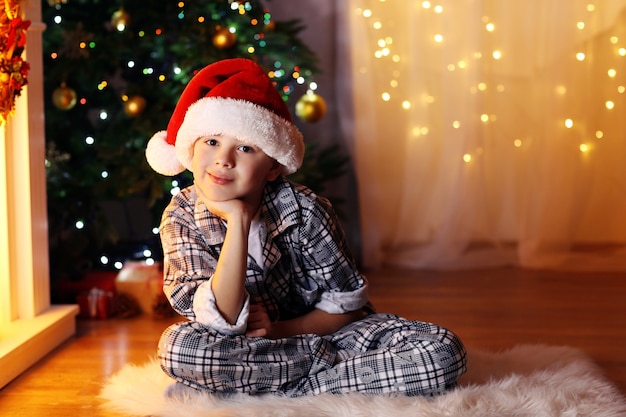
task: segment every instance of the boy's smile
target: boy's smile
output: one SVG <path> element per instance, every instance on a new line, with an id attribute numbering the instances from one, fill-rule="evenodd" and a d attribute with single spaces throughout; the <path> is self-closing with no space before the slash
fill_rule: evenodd
<path id="1" fill-rule="evenodd" d="M 216 201 L 225 201 L 233 199 L 241 199 L 252 203 L 260 201 L 266 182 L 272 181 L 278 177 L 281 167 L 277 162 L 268 156 L 259 148 L 253 145 L 248 145 L 228 135 L 215 135 L 215 136 L 199 138 L 195 143 L 192 164 L 195 185 L 199 187 L 208 199 Z"/>
<path id="2" fill-rule="evenodd" d="M 232 181 L 231 179 L 227 178 L 226 177 L 219 174 L 211 173 L 213 174 L 209 174 L 209 176 L 215 184 L 220 185 L 225 185 Z"/>

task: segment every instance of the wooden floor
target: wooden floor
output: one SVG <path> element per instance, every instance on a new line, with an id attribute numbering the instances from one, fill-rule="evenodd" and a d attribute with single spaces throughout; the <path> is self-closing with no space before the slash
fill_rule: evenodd
<path id="1" fill-rule="evenodd" d="M 521 344 L 567 345 L 582 349 L 592 357 L 621 391 L 626 393 L 626 274 L 577 274 L 500 269 L 485 271 L 459 272 L 437 272 L 386 270 L 368 274 L 371 284 L 371 297 L 379 311 L 393 312 L 409 318 L 435 322 L 451 329 L 459 335 L 468 349 L 502 350 Z M 103 382 L 127 362 L 142 363 L 154 354 L 159 334 L 174 319 L 156 320 L 147 315 L 138 318 L 95 321 L 79 320 L 77 335 L 0 391 L 0 415 L 38 417 L 113 416 L 98 409 L 98 393 Z"/>

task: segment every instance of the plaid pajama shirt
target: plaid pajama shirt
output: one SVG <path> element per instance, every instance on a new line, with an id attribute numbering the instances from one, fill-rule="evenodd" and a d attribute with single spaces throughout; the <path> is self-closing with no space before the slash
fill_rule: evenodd
<path id="1" fill-rule="evenodd" d="M 290 396 L 354 392 L 414 395 L 434 395 L 454 386 L 458 378 L 465 370 L 465 352 L 461 341 L 450 331 L 430 323 L 408 320 L 389 314 L 370 314 L 330 335 L 320 336 L 309 334 L 277 339 L 244 336 L 250 303 L 262 304 L 272 320 L 285 320 L 300 316 L 316 308 L 335 314 L 368 308 L 366 279 L 358 272 L 330 203 L 304 187 L 280 179 L 267 185 L 261 210 L 259 236 L 262 246 L 262 266 L 249 256 L 246 281 L 247 298 L 236 324 L 229 324 L 218 312 L 210 285 L 226 230 L 222 220 L 208 211 L 191 186 L 174 197 L 164 213 L 161 226 L 165 271 L 164 290 L 175 310 L 190 321 L 174 324 L 165 330 L 158 345 L 162 369 L 176 381 L 192 388 L 219 393 L 278 393 Z"/>

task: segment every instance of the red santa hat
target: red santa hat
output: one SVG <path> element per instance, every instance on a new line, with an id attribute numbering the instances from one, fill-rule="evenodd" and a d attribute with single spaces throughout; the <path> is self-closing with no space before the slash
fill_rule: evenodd
<path id="1" fill-rule="evenodd" d="M 184 90 L 171 117 L 166 131 L 159 131 L 149 140 L 146 151 L 147 161 L 154 170 L 164 175 L 175 175 L 187 169 L 191 170 L 194 144 L 198 138 L 221 134 L 228 134 L 245 143 L 257 146 L 283 166 L 282 173 L 286 175 L 294 172 L 301 166 L 304 154 L 304 144 L 302 134 L 293 123 L 287 106 L 265 72 L 254 61 L 240 58 L 219 61 L 209 65 L 197 73 L 190 81 Z"/>

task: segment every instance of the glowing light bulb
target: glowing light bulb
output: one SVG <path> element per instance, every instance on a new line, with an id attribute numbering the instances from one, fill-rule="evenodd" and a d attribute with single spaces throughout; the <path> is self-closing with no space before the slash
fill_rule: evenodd
<path id="1" fill-rule="evenodd" d="M 557 95 L 561 95 L 562 96 L 566 94 L 567 90 L 567 88 L 566 87 L 562 85 L 559 85 L 555 87 L 555 91 Z"/>

